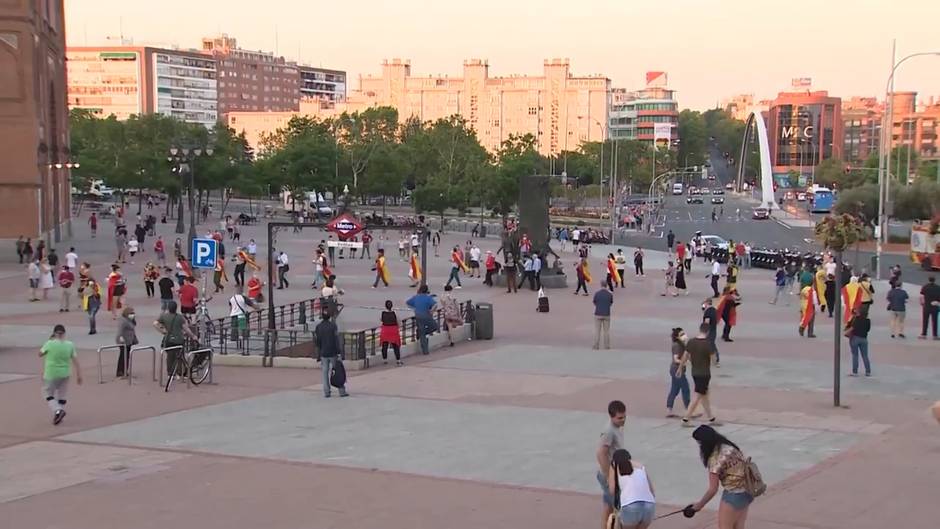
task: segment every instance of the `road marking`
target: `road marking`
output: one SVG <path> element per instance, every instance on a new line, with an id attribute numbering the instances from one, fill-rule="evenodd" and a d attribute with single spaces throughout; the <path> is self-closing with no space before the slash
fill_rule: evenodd
<path id="1" fill-rule="evenodd" d="M 688 215 L 690 222 L 694 222 L 692 218 L 691 212 L 690 211 L 686 213 L 688 213 Z"/>
<path id="2" fill-rule="evenodd" d="M 789 230 L 792 230 L 793 228 L 785 223 L 776 218 L 774 218 L 772 217 L 773 220 L 780 225 Z"/>

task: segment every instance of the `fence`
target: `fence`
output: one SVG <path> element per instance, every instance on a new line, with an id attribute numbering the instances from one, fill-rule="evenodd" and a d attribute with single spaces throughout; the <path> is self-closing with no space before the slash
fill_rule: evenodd
<path id="1" fill-rule="evenodd" d="M 245 328 L 238 328 L 234 323 L 234 319 L 228 316 L 212 320 L 212 329 L 208 346 L 215 346 L 215 354 L 266 354 L 269 350 L 268 345 L 270 329 L 268 329 L 268 307 L 247 313 Z M 284 332 L 288 327 L 302 326 L 305 331 L 309 323 L 314 320 L 320 309 L 320 298 L 314 298 L 275 307 L 275 320 L 278 326 L 278 332 Z"/>
<path id="2" fill-rule="evenodd" d="M 304 329 L 280 329 L 266 330 L 264 344 L 265 358 L 264 365 L 271 365 L 270 359 L 275 356 L 304 357 L 315 356 L 313 329 Z M 345 331 L 341 333 L 341 345 L 345 360 L 360 360 L 381 353 L 380 326 L 355 331 Z M 417 318 L 410 316 L 399 321 L 399 332 L 403 345 L 419 341 Z M 459 305 L 461 319 L 468 324 L 474 321 L 473 302 L 469 300 Z M 437 309 L 432 315 L 439 329 L 444 329 L 444 309 Z"/>

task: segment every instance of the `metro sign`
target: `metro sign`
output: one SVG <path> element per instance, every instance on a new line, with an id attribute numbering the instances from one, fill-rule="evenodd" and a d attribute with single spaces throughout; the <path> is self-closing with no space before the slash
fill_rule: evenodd
<path id="1" fill-rule="evenodd" d="M 362 223 L 352 215 L 348 213 L 344 213 L 331 221 L 326 225 L 326 229 L 331 232 L 336 233 L 340 239 L 347 239 L 353 237 L 364 229 Z"/>

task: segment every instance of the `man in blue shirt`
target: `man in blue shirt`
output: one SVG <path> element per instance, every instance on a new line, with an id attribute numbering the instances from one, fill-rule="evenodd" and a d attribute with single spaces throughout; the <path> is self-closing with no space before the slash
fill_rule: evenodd
<path id="1" fill-rule="evenodd" d="M 778 264 L 775 275 L 775 294 L 773 299 L 769 304 L 776 304 L 779 298 L 786 288 L 787 284 L 787 276 L 782 264 Z M 790 298 L 787 296 L 787 305 L 790 306 Z"/>
<path id="2" fill-rule="evenodd" d="M 610 330 L 610 309 L 613 302 L 613 295 L 608 289 L 598 289 L 595 294 L 593 300 L 595 308 L 595 339 L 593 349 L 599 349 L 603 340 L 603 349 L 610 349 L 609 328 Z"/>
<path id="3" fill-rule="evenodd" d="M 428 335 L 438 330 L 437 325 L 433 317 L 433 310 L 437 302 L 434 296 L 430 295 L 427 285 L 422 285 L 419 289 L 416 295 L 407 300 L 406 304 L 414 310 L 421 351 L 425 355 L 429 354 Z"/>

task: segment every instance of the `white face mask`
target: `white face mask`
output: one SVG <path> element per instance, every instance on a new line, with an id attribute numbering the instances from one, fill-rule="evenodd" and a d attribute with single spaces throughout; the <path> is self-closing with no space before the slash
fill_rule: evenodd
<path id="1" fill-rule="evenodd" d="M 136 316 L 136 315 L 132 313 L 133 314 L 129 314 L 128 317 L 130 320 L 134 320 Z"/>

